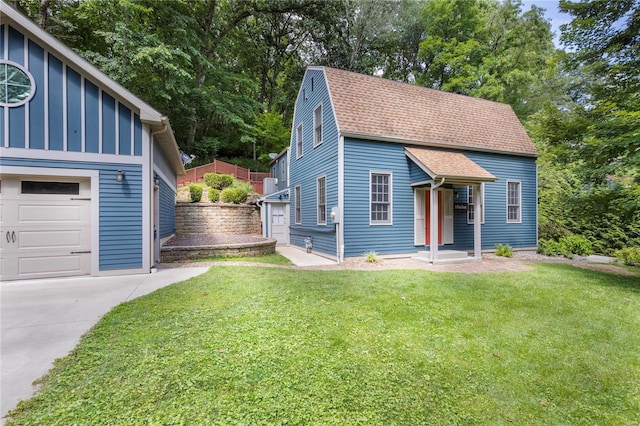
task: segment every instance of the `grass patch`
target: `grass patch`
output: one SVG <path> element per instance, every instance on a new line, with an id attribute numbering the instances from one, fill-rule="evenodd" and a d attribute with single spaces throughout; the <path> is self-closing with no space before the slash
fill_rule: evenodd
<path id="1" fill-rule="evenodd" d="M 528 272 L 472 275 L 431 273 L 426 271 L 322 271 L 216 266 L 206 274 L 121 305 L 105 316 L 84 338 L 70 355 L 58 361 L 50 374 L 45 377 L 41 394 L 19 405 L 11 425 L 58 424 L 355 424 L 372 425 L 457 424 L 636 424 L 640 410 L 640 282 L 639 277 L 621 277 L 557 264 L 540 264 Z"/>
<path id="2" fill-rule="evenodd" d="M 268 254 L 253 256 L 212 256 L 181 261 L 174 263 L 210 262 L 248 262 L 269 264 L 287 266 L 294 266 L 294 264 L 286 257 L 276 253 Z"/>

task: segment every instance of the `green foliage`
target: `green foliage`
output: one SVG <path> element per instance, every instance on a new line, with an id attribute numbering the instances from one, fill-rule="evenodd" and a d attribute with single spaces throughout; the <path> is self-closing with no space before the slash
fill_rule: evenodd
<path id="1" fill-rule="evenodd" d="M 379 425 L 520 424 L 634 424 L 638 417 L 637 385 L 640 381 L 638 277 L 612 275 L 561 265 L 538 264 L 530 272 L 479 274 L 435 273 L 431 271 L 322 271 L 216 266 L 207 273 L 117 306 L 92 327 L 68 356 L 58 359 L 36 395 L 13 411 L 7 425 L 89 425 L 192 424 L 196 425 L 263 424 Z"/>
<path id="2" fill-rule="evenodd" d="M 230 187 L 235 188 L 243 190 L 249 194 L 254 193 L 254 189 L 252 184 L 250 182 L 246 182 L 238 180 L 234 180 L 233 184 Z"/>
<path id="3" fill-rule="evenodd" d="M 205 173 L 204 178 L 206 185 L 212 188 L 220 190 L 224 190 L 226 188 L 231 186 L 234 182 L 234 177 L 231 175 L 223 174 Z"/>
<path id="4" fill-rule="evenodd" d="M 221 193 L 221 197 L 222 201 L 226 203 L 241 204 L 246 202 L 248 195 L 247 191 L 243 190 L 244 189 L 236 188 L 229 187 L 224 189 Z"/>
<path id="5" fill-rule="evenodd" d="M 200 202 L 202 197 L 203 189 L 203 185 L 194 183 L 189 185 L 189 189 L 190 197 L 191 202 Z"/>
<path id="6" fill-rule="evenodd" d="M 378 253 L 374 251 L 370 251 L 366 252 L 362 255 L 364 256 L 366 261 L 370 263 L 377 263 L 378 261 Z"/>
<path id="7" fill-rule="evenodd" d="M 563 244 L 557 241 L 553 240 L 540 239 L 538 242 L 538 253 L 540 253 L 549 256 L 562 256 L 566 257 L 570 259 L 573 258 L 572 253 L 568 251 L 567 247 Z"/>
<path id="8" fill-rule="evenodd" d="M 560 238 L 559 243 L 564 246 L 569 253 L 576 255 L 585 256 L 589 255 L 593 253 L 592 244 L 586 237 L 579 235 L 572 234 L 568 234 Z"/>
<path id="9" fill-rule="evenodd" d="M 575 255 L 586 256 L 593 253 L 591 242 L 584 236 L 572 234 L 568 234 L 561 237 L 558 241 L 549 239 L 540 239 L 538 243 L 538 252 L 550 256 L 563 256 L 572 259 Z"/>
<path id="10" fill-rule="evenodd" d="M 513 256 L 513 251 L 511 246 L 507 244 L 496 244 L 495 249 L 495 255 L 509 258 Z"/>
<path id="11" fill-rule="evenodd" d="M 633 266 L 640 266 L 640 247 L 634 247 L 630 248 L 625 248 L 615 251 L 615 257 L 626 265 Z"/>
<path id="12" fill-rule="evenodd" d="M 208 190 L 208 195 L 209 201 L 214 202 L 218 202 L 220 199 L 221 190 L 209 187 Z"/>

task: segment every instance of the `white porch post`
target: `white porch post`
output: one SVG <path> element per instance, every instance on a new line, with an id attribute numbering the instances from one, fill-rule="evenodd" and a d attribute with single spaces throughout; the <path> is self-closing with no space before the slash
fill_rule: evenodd
<path id="1" fill-rule="evenodd" d="M 430 190 L 430 210 L 429 214 L 430 234 L 430 262 L 434 262 L 437 261 L 438 255 L 438 242 L 439 238 L 438 231 L 438 213 L 439 209 L 438 200 L 438 191 L 432 187 Z"/>
<path id="2" fill-rule="evenodd" d="M 473 185 L 474 219 L 474 257 L 480 259 L 481 257 L 481 214 L 482 208 L 481 204 L 482 196 L 481 192 L 482 188 L 482 184 Z"/>

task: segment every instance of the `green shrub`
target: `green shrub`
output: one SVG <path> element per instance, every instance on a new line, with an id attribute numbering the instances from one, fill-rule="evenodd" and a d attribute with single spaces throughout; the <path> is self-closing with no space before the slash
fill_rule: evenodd
<path id="1" fill-rule="evenodd" d="M 254 193 L 254 189 L 252 184 L 249 182 L 245 182 L 237 180 L 234 180 L 233 184 L 231 186 L 232 188 L 236 188 L 244 190 L 249 194 Z"/>
<path id="2" fill-rule="evenodd" d="M 592 243 L 585 236 L 571 234 L 560 237 L 559 241 L 540 239 L 538 246 L 538 252 L 545 255 L 552 256 L 563 256 L 572 259 L 576 255 L 586 256 L 593 253 Z"/>
<path id="3" fill-rule="evenodd" d="M 513 251 L 511 246 L 507 244 L 496 244 L 495 249 L 495 255 L 505 257 L 512 257 L 513 253 Z"/>
<path id="4" fill-rule="evenodd" d="M 551 240 L 540 239 L 538 243 L 538 253 L 543 254 L 549 256 L 564 256 L 570 259 L 574 256 L 567 250 L 566 246 L 557 241 Z"/>
<path id="5" fill-rule="evenodd" d="M 625 265 L 632 266 L 640 266 L 640 247 L 628 247 L 630 248 L 625 248 L 615 251 L 615 257 L 620 261 L 622 261 Z"/>
<path id="6" fill-rule="evenodd" d="M 378 256 L 377 252 L 373 251 L 369 251 L 367 252 L 366 252 L 362 255 L 364 256 L 366 261 L 370 263 L 376 263 L 378 260 Z"/>
<path id="7" fill-rule="evenodd" d="M 213 188 L 209 188 L 208 191 L 208 197 L 211 202 L 218 202 L 220 199 L 220 190 Z"/>
<path id="8" fill-rule="evenodd" d="M 245 190 L 237 188 L 227 188 L 222 191 L 221 196 L 222 201 L 226 203 L 242 204 L 246 201 L 248 194 Z"/>
<path id="9" fill-rule="evenodd" d="M 205 173 L 204 178 L 206 185 L 210 187 L 215 189 L 222 190 L 232 185 L 234 181 L 234 177 L 230 175 L 225 174 L 221 174 Z"/>
<path id="10" fill-rule="evenodd" d="M 585 237 L 580 235 L 570 234 L 564 236 L 560 238 L 559 243 L 565 247 L 567 252 L 576 255 L 586 256 L 593 253 L 592 245 L 590 241 Z"/>
<path id="11" fill-rule="evenodd" d="M 199 184 L 190 184 L 189 186 L 190 198 L 191 202 L 198 202 L 201 200 L 203 191 L 203 186 Z"/>

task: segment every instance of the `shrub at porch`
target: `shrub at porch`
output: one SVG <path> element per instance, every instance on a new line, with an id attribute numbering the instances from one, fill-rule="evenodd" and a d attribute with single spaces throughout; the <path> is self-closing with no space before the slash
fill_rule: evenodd
<path id="1" fill-rule="evenodd" d="M 242 203 L 246 202 L 248 194 L 245 190 L 237 188 L 227 188 L 222 191 L 221 196 L 222 201 L 226 203 L 242 204 Z"/>
<path id="2" fill-rule="evenodd" d="M 218 190 L 222 190 L 232 185 L 234 181 L 234 177 L 226 174 L 221 174 L 207 173 L 203 175 L 206 185 L 210 187 Z"/>

